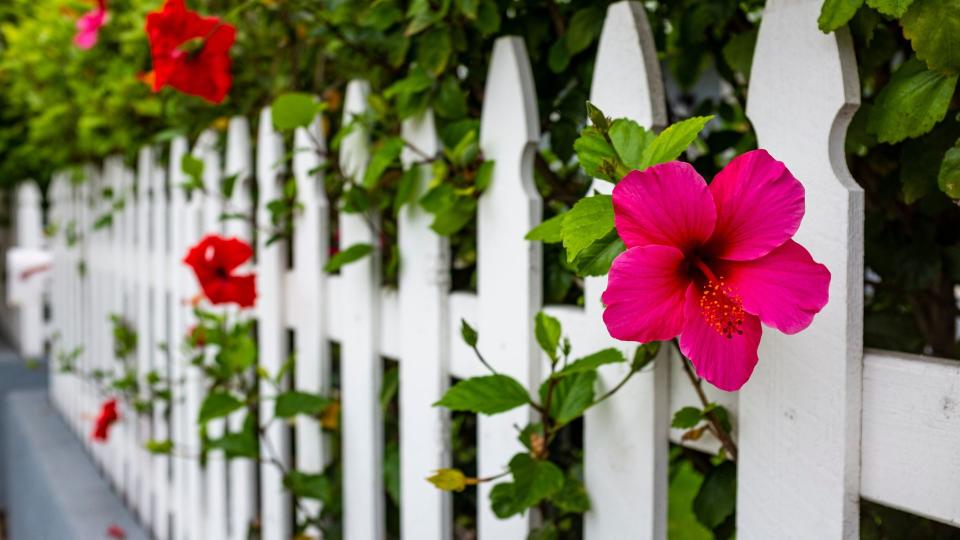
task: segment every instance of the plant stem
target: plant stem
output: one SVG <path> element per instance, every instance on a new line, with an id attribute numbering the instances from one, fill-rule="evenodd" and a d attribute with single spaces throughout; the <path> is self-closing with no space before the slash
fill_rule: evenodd
<path id="1" fill-rule="evenodd" d="M 738 449 L 730 434 L 724 429 L 714 413 L 711 411 L 704 414 L 711 430 L 718 439 L 731 460 L 737 462 Z M 694 388 L 701 402 L 702 406 L 706 409 L 710 403 L 704 392 L 701 379 L 695 374 L 690 366 L 689 361 L 681 354 L 680 358 L 685 372 L 687 376 Z"/>

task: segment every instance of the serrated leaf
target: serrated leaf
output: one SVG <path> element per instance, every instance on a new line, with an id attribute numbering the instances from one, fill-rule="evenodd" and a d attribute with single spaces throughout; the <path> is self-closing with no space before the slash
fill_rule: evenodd
<path id="1" fill-rule="evenodd" d="M 614 348 L 608 348 L 596 352 L 581 358 L 569 364 L 559 372 L 562 375 L 568 375 L 582 372 L 595 370 L 599 367 L 607 364 L 625 362 L 626 360 L 622 352 Z"/>
<path id="2" fill-rule="evenodd" d="M 646 148 L 641 159 L 641 169 L 675 160 L 696 140 L 699 133 L 713 117 L 713 115 L 692 117 L 673 124 L 660 133 Z"/>
<path id="3" fill-rule="evenodd" d="M 544 499 L 556 493 L 563 487 L 564 477 L 562 472 L 557 465 L 545 460 L 538 460 L 525 453 L 515 455 L 510 461 L 509 468 L 513 476 L 516 496 L 518 500 L 526 507 L 534 506 Z"/>
<path id="4" fill-rule="evenodd" d="M 947 74 L 956 74 L 960 69 L 960 48 L 957 44 L 957 40 L 960 35 L 960 3 L 955 0 L 915 0 L 899 20 L 905 37 L 910 40 L 913 49 L 919 59 L 926 63 L 929 68 Z"/>
<path id="5" fill-rule="evenodd" d="M 329 399 L 317 394 L 291 390 L 280 393 L 276 398 L 275 407 L 275 416 L 282 418 L 289 418 L 299 414 L 310 416 L 319 416 L 330 403 Z"/>
<path id="6" fill-rule="evenodd" d="M 754 51 L 758 35 L 758 27 L 750 30 L 733 35 L 724 46 L 722 50 L 722 55 L 727 64 L 734 70 L 743 75 L 745 80 L 748 80 L 751 72 Z"/>
<path id="7" fill-rule="evenodd" d="M 703 418 L 703 413 L 699 408 L 687 406 L 689 407 L 684 407 L 675 412 L 672 420 L 671 427 L 679 429 L 687 429 L 692 428 L 698 424 Z"/>
<path id="8" fill-rule="evenodd" d="M 582 250 L 572 262 L 571 265 L 580 276 L 598 276 L 607 274 L 614 259 L 625 250 L 625 246 L 619 237 L 615 229 L 611 229 L 607 235 L 595 241 L 586 248 Z"/>
<path id="9" fill-rule="evenodd" d="M 868 121 L 868 130 L 876 134 L 880 142 L 894 143 L 926 133 L 944 118 L 957 82 L 957 75 L 947 75 L 926 69 L 917 59 L 911 59 L 899 67 L 890 80 L 877 96 Z"/>
<path id="10" fill-rule="evenodd" d="M 564 512 L 576 513 L 581 514 L 590 510 L 591 506 L 590 500 L 585 487 L 579 479 L 568 474 L 562 488 L 549 499 L 559 509 Z"/>
<path id="11" fill-rule="evenodd" d="M 550 406 L 550 413 L 558 425 L 564 425 L 578 418 L 593 402 L 595 392 L 594 388 L 597 378 L 597 371 L 589 370 L 563 377 L 553 383 L 554 388 Z M 541 385 L 539 391 L 541 402 L 545 402 L 551 381 L 549 379 Z"/>
<path id="12" fill-rule="evenodd" d="M 467 411 L 490 415 L 501 413 L 529 403 L 529 396 L 525 388 L 513 378 L 502 374 L 491 375 L 471 378 L 459 382 L 448 390 L 444 395 L 434 406 L 442 406 L 454 411 Z"/>
<path id="13" fill-rule="evenodd" d="M 281 131 L 290 131 L 300 127 L 306 127 L 310 125 L 317 113 L 321 110 L 321 106 L 314 96 L 304 93 L 293 92 L 280 95 L 274 101 L 271 107 L 271 116 L 275 128 Z"/>
<path id="14" fill-rule="evenodd" d="M 562 224 L 567 212 L 564 212 L 544 221 L 532 229 L 525 235 L 525 239 L 533 241 L 541 241 L 545 243 L 557 243 L 562 241 Z"/>
<path id="15" fill-rule="evenodd" d="M 732 462 L 726 461 L 707 473 L 693 502 L 693 508 L 699 522 L 711 529 L 720 525 L 735 511 L 736 501 L 736 467 Z"/>
<path id="16" fill-rule="evenodd" d="M 200 425 L 214 419 L 223 417 L 243 407 L 243 402 L 226 391 L 211 391 L 205 398 L 201 405 L 197 420 Z"/>
<path id="17" fill-rule="evenodd" d="M 370 254 L 373 250 L 373 245 L 365 243 L 358 243 L 352 245 L 345 249 L 340 251 L 330 258 L 324 267 L 324 271 L 329 273 L 337 271 L 345 265 L 356 261 Z"/>
<path id="18" fill-rule="evenodd" d="M 535 316 L 535 337 L 542 350 L 552 359 L 556 360 L 562 330 L 559 320 L 541 311 Z"/>
<path id="19" fill-rule="evenodd" d="M 605 170 L 605 164 L 616 162 L 618 158 L 615 150 L 611 144 L 607 142 L 602 133 L 592 126 L 588 126 L 581 130 L 580 135 L 574 142 L 574 147 L 579 163 L 588 176 L 612 182 L 619 179 L 612 175 Z"/>
<path id="20" fill-rule="evenodd" d="M 825 33 L 832 32 L 845 25 L 854 17 L 864 0 L 824 0 L 818 20 L 818 25 L 821 31 Z"/>
<path id="21" fill-rule="evenodd" d="M 914 1 L 915 0 L 866 0 L 866 4 L 883 14 L 893 18 L 900 18 L 907 10 Z"/>
<path id="22" fill-rule="evenodd" d="M 565 215 L 562 226 L 563 245 L 567 252 L 568 262 L 574 261 L 578 254 L 596 241 L 606 236 L 614 227 L 614 214 L 611 195 L 595 195 L 580 199 Z"/>
<path id="23" fill-rule="evenodd" d="M 655 134 L 647 130 L 634 121 L 626 118 L 618 118 L 611 123 L 608 133 L 614 148 L 622 161 L 628 168 L 635 169 L 640 168 L 643 153 L 648 145 L 656 138 Z"/>

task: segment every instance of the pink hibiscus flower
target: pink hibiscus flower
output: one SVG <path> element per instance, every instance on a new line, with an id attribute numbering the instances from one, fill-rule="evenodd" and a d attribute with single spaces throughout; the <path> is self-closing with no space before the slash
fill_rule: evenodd
<path id="1" fill-rule="evenodd" d="M 616 339 L 643 342 L 671 339 L 680 335 L 680 350 L 692 361 L 699 376 L 725 391 L 736 391 L 748 380 L 758 360 L 761 323 L 791 335 L 805 329 L 827 302 L 830 273 L 826 267 L 814 261 L 806 249 L 792 239 L 804 215 L 804 190 L 797 178 L 764 150 L 755 150 L 734 158 L 709 185 L 688 163 L 672 162 L 629 173 L 612 191 L 616 229 L 628 249 L 614 260 L 602 300 L 606 307 L 603 318 L 610 334 Z"/>
<path id="2" fill-rule="evenodd" d="M 74 38 L 74 43 L 78 48 L 86 50 L 92 48 L 97 42 L 100 28 L 105 24 L 107 15 L 106 6 L 106 0 L 98 0 L 98 6 L 80 17 L 76 23 L 77 32 Z"/>

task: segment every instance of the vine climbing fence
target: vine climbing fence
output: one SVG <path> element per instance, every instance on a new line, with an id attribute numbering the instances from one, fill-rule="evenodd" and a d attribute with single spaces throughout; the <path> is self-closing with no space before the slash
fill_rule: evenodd
<path id="1" fill-rule="evenodd" d="M 275 198 L 289 172 L 295 180 L 299 205 L 291 238 L 270 244 L 259 234 L 255 267 L 260 292 L 255 312 L 259 363 L 274 374 L 294 351 L 298 359 L 285 384 L 314 393 L 328 390 L 331 383 L 331 342 L 339 345 L 339 383 L 342 399 L 343 521 L 347 540 L 376 540 L 386 537 L 383 476 L 384 424 L 379 398 L 384 357 L 398 361 L 402 538 L 413 540 L 449 540 L 453 529 L 451 496 L 424 481 L 432 471 L 451 465 L 449 413 L 433 406 L 453 379 L 481 374 L 471 350 L 458 339 L 461 318 L 479 329 L 480 345 L 495 368 L 534 388 L 546 360 L 535 343 L 532 320 L 541 307 L 560 320 L 580 353 L 615 345 L 601 321 L 603 278 L 586 279 L 584 306 L 542 306 L 541 247 L 523 236 L 542 219 L 541 202 L 533 181 L 532 158 L 540 138 L 536 91 L 522 38 L 505 36 L 496 42 L 487 78 L 480 134 L 480 148 L 495 164 L 491 184 L 481 197 L 477 214 L 477 293 L 451 292 L 449 242 L 430 230 L 430 218 L 411 204 L 399 213 L 400 276 L 397 288 L 382 288 L 378 256 L 368 257 L 327 275 L 331 218 L 317 152 L 293 152 L 292 172 L 281 169 L 286 150 L 265 109 L 259 119 L 232 118 L 223 142 L 216 131 L 205 132 L 193 143 L 178 137 L 167 148 L 143 147 L 134 172 L 119 157 L 85 169 L 86 182 L 74 185 L 67 174 L 54 177 L 48 194 L 50 223 L 74 223 L 84 242 L 76 249 L 61 234 L 50 240 L 54 259 L 50 292 L 54 355 L 84 347 L 75 362 L 84 369 L 109 368 L 114 353 L 108 314 L 121 314 L 137 330 L 136 367 L 141 376 L 153 369 L 185 384 L 175 388 L 169 412 L 159 408 L 146 418 L 125 410 L 109 442 L 87 446 L 108 479 L 158 539 L 246 539 L 249 524 L 256 519 L 266 540 L 292 538 L 295 507 L 276 468 L 212 454 L 205 464 L 182 456 L 150 454 L 145 442 L 170 438 L 200 446 L 196 425 L 202 382 L 179 354 L 178 345 L 195 321 L 188 301 L 197 288 L 181 257 L 204 233 L 217 232 L 252 239 L 253 231 L 241 221 L 219 219 L 225 210 L 254 212 L 260 222 L 270 222 L 265 202 Z M 767 0 L 753 62 L 747 110 L 761 145 L 786 164 L 806 187 L 807 213 L 797 238 L 831 271 L 830 302 L 806 332 L 793 336 L 765 333 L 755 375 L 740 393 L 711 396 L 732 410 L 738 444 L 737 532 L 739 538 L 858 538 L 860 496 L 960 527 L 960 363 L 862 348 L 863 194 L 845 167 L 843 146 L 846 127 L 859 102 L 857 73 L 849 37 L 844 31 L 826 35 L 817 29 L 820 0 Z M 716 451 L 716 440 L 680 441 L 681 431 L 670 429 L 670 412 L 696 401 L 672 352 L 664 350 L 652 369 L 639 373 L 620 394 L 589 411 L 584 423 L 584 476 L 594 507 L 584 517 L 584 537 L 590 540 L 666 538 L 669 443 Z M 642 5 L 622 1 L 609 8 L 600 41 L 590 99 L 606 113 L 658 129 L 666 124 L 665 94 L 654 44 Z M 500 473 L 519 446 L 512 425 L 526 425 L 530 411 L 521 409 L 478 420 L 478 476 Z M 316 427 L 273 423 L 265 436 L 282 460 L 304 472 L 320 472 L 332 450 Z M 89 381 L 52 369 L 51 399 L 84 440 L 102 397 Z M 188 152 L 204 162 L 204 183 L 214 192 L 225 174 L 239 179 L 230 201 L 184 193 L 181 160 Z M 502 520 L 480 503 L 478 525 L 480 540 L 526 539 L 530 515 Z M 339 147 L 347 171 L 360 176 L 370 156 L 364 132 L 355 129 Z M 430 112 L 404 124 L 404 137 L 429 154 L 440 147 Z M 379 242 L 363 217 L 339 213 L 340 245 Z M 126 198 L 109 228 L 93 226 L 109 202 L 91 195 L 107 189 Z M 367 84 L 353 80 L 345 95 L 344 114 L 356 115 L 366 108 Z M 323 143 L 322 118 L 309 129 L 296 132 L 294 149 Z M 627 367 L 605 366 L 599 384 L 612 385 Z M 215 434 L 243 422 L 231 416 L 208 427 Z M 40 204 L 25 188 L 22 204 Z M 479 500 L 487 501 L 489 484 L 480 485 Z"/>

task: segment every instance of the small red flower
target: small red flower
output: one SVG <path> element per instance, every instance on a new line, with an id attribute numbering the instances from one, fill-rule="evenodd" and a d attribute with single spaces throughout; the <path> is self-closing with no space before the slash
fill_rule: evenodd
<path id="1" fill-rule="evenodd" d="M 91 434 L 91 439 L 97 441 L 105 441 L 108 439 L 109 429 L 115 422 L 119 420 L 119 416 L 117 410 L 117 399 L 110 399 L 101 404 L 101 409 L 95 421 L 94 428 Z"/>
<path id="2" fill-rule="evenodd" d="M 117 540 L 124 540 L 126 537 L 126 533 L 124 529 L 118 525 L 114 524 L 107 528 L 106 533 L 109 538 Z"/>
<path id="3" fill-rule="evenodd" d="M 154 72 L 153 91 L 156 92 L 168 85 L 182 92 L 200 97 L 210 102 L 217 104 L 223 101 L 230 89 L 232 82 L 229 50 L 234 42 L 236 34 L 235 28 L 216 17 L 204 17 L 186 8 L 183 0 L 166 0 L 162 10 L 147 14 L 146 31 L 149 38 Z"/>
<path id="4" fill-rule="evenodd" d="M 208 235 L 191 248 L 184 259 L 184 263 L 192 267 L 206 297 L 214 304 L 235 303 L 244 308 L 253 306 L 256 298 L 255 274 L 238 275 L 233 272 L 252 257 L 253 251 L 250 245 L 237 238 L 225 238 L 218 235 Z"/>

